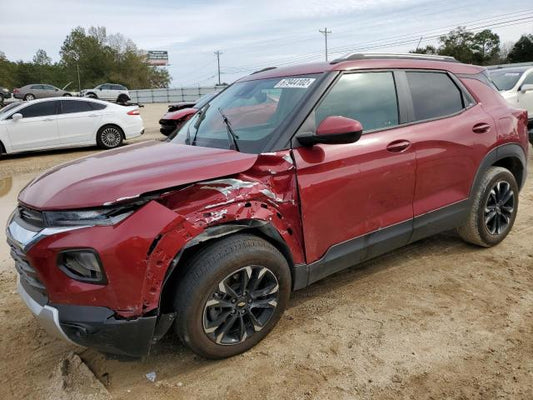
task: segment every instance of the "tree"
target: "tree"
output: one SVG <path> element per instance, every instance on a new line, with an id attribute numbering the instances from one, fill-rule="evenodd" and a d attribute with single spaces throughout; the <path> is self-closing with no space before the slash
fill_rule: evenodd
<path id="1" fill-rule="evenodd" d="M 499 62 L 500 44 L 500 40 L 499 36 L 488 29 L 482 31 L 477 33 L 473 36 L 472 50 L 473 49 L 475 63 L 481 65 L 493 64 Z"/>
<path id="2" fill-rule="evenodd" d="M 466 63 L 473 63 L 474 59 L 474 34 L 466 30 L 465 27 L 459 27 L 451 31 L 447 35 L 443 35 L 438 39 L 442 43 L 437 52 L 442 55 L 453 56 L 459 61 Z"/>
<path id="3" fill-rule="evenodd" d="M 430 45 L 425 46 L 427 47 L 422 48 L 418 48 L 414 50 L 411 50 L 410 53 L 427 54 L 433 55 L 438 54 L 437 51 L 437 50 L 434 46 Z"/>
<path id="4" fill-rule="evenodd" d="M 524 62 L 533 61 L 533 34 L 529 34 L 527 35 L 522 35 L 520 39 L 516 42 L 510 51 L 508 55 L 508 61 L 512 63 Z"/>
<path id="5" fill-rule="evenodd" d="M 39 48 L 33 58 L 33 63 L 39 65 L 50 65 L 52 64 L 52 60 L 47 54 L 45 50 Z"/>

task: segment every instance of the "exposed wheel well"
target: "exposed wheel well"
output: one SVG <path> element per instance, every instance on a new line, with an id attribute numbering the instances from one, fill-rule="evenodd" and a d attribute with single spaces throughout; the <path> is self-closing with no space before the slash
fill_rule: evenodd
<path id="1" fill-rule="evenodd" d="M 173 312 L 172 304 L 176 287 L 187 270 L 188 260 L 195 254 L 202 249 L 220 239 L 243 232 L 257 236 L 267 241 L 275 247 L 286 259 L 289 265 L 291 272 L 291 277 L 294 281 L 294 264 L 292 260 L 292 256 L 288 247 L 281 237 L 277 238 L 272 235 L 269 231 L 274 228 L 267 229 L 252 227 L 229 233 L 229 234 L 212 238 L 190 247 L 185 248 L 183 251 L 176 255 L 175 260 L 171 265 L 169 275 L 164 283 L 160 297 L 160 314 Z"/>
<path id="2" fill-rule="evenodd" d="M 507 157 L 502 159 L 501 159 L 494 163 L 493 166 L 497 166 L 505 168 L 510 171 L 513 175 L 520 189 L 521 189 L 524 170 L 523 166 L 521 162 L 518 158 L 514 157 Z"/>
<path id="3" fill-rule="evenodd" d="M 5 154 L 6 154 L 6 150 L 1 140 L 0 143 L 0 155 Z"/>

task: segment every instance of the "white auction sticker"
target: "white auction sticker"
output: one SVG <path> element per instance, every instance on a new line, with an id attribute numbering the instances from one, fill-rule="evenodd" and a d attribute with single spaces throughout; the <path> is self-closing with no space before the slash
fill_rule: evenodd
<path id="1" fill-rule="evenodd" d="M 281 80 L 273 87 L 276 88 L 307 88 L 317 79 L 313 78 L 285 78 Z"/>

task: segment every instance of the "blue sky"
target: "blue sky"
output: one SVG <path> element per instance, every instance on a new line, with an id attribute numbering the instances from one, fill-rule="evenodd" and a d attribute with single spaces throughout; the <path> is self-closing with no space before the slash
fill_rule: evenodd
<path id="1" fill-rule="evenodd" d="M 218 49 L 223 52 L 221 59 L 222 81 L 230 82 L 261 67 L 324 60 L 324 39 L 318 30 L 327 27 L 334 32 L 329 36 L 330 59 L 349 52 L 364 49 L 370 51 L 406 51 L 416 47 L 418 39 L 422 36 L 421 46 L 438 43 L 436 37 L 460 24 L 479 29 L 497 24 L 491 29 L 499 34 L 503 43 L 515 41 L 524 33 L 533 33 L 533 5 L 523 0 L 479 1 L 450 0 L 445 2 L 421 0 L 378 0 L 336 1 L 298 0 L 154 1 L 62 0 L 32 1 L 21 0 L 2 3 L 2 34 L 0 38 L 0 49 L 11 60 L 30 60 L 37 49 L 42 48 L 55 60 L 59 59 L 59 49 L 64 39 L 74 26 L 105 26 L 108 33 L 120 33 L 134 41 L 140 48 L 148 50 L 168 50 L 171 66 L 167 67 L 173 79 L 171 86 L 213 85 L 216 80 L 216 58 L 213 52 Z"/>

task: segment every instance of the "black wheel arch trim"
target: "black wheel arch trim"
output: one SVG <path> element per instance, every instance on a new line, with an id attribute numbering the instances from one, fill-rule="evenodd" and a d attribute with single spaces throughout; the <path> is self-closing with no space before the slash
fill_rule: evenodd
<path id="1" fill-rule="evenodd" d="M 527 166 L 528 166 L 526 153 L 520 145 L 516 143 L 507 143 L 499 146 L 493 149 L 484 157 L 479 166 L 470 189 L 470 199 L 472 196 L 473 192 L 478 186 L 482 179 L 484 173 L 492 166 L 505 159 L 510 158 L 516 159 L 520 162 L 522 169 L 522 175 L 520 180 L 517 179 L 517 183 L 520 191 L 525 183 L 527 176 Z"/>

